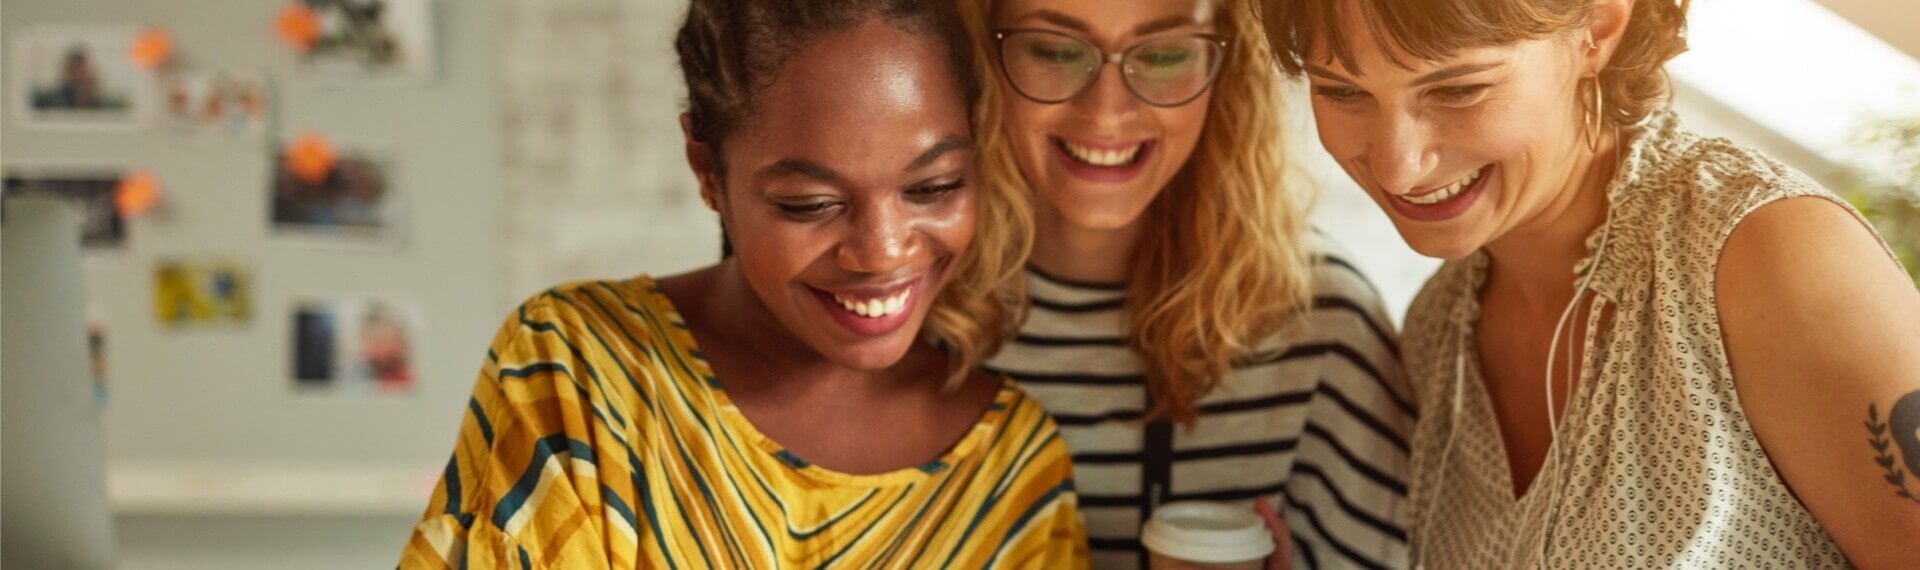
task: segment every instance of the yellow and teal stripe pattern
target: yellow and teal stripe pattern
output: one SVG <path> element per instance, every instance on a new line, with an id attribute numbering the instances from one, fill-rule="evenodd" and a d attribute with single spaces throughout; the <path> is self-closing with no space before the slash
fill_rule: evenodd
<path id="1" fill-rule="evenodd" d="M 1008 382 L 972 431 L 942 457 L 919 467 L 872 475 L 850 475 L 808 464 L 758 432 L 727 398 L 682 320 L 651 279 L 643 276 L 622 282 L 582 282 L 554 288 L 524 303 L 500 328 L 479 375 L 451 459 L 402 555 L 401 568 L 1084 568 L 1087 564 L 1085 532 L 1072 485 L 1070 457 L 1052 419 L 1031 399 Z"/>

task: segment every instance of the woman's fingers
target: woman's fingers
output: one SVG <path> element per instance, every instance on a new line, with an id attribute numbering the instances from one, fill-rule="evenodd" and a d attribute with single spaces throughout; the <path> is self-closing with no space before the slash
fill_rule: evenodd
<path id="1" fill-rule="evenodd" d="M 1274 552 L 1268 559 L 1267 569 L 1272 570 L 1289 570 L 1291 561 L 1291 538 L 1286 524 L 1266 497 L 1258 497 L 1253 508 L 1259 516 L 1263 519 L 1272 534 L 1276 548 Z"/>

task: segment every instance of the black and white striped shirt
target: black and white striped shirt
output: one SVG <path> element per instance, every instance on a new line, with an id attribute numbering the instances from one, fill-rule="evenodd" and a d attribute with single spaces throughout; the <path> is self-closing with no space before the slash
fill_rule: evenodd
<path id="1" fill-rule="evenodd" d="M 1313 307 L 1301 320 L 1263 341 L 1256 352 L 1242 359 L 1200 403 L 1194 428 L 1151 426 L 1138 421 L 1147 406 L 1142 360 L 1125 346 L 1124 286 L 1072 282 L 1029 270 L 1031 312 L 1016 338 L 988 363 L 988 368 L 1011 376 L 1055 416 L 1074 458 L 1075 477 L 1096 568 L 1145 568 L 1138 532 L 1152 505 L 1179 500 L 1211 500 L 1250 505 L 1255 497 L 1266 496 L 1280 509 L 1294 538 L 1295 568 L 1402 568 L 1407 565 L 1405 484 L 1413 409 L 1393 333 L 1372 284 L 1340 257 L 1323 254 L 1313 266 Z"/>

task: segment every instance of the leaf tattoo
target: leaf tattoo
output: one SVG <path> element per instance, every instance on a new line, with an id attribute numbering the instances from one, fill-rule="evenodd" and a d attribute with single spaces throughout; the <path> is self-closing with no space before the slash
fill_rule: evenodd
<path id="1" fill-rule="evenodd" d="M 1886 419 L 1882 420 L 1875 404 L 1869 404 L 1868 417 L 1865 426 L 1870 435 L 1868 442 L 1874 451 L 1876 463 L 1881 467 L 1884 480 L 1893 487 L 1896 495 L 1920 505 L 1920 499 L 1907 485 L 1907 473 L 1912 472 L 1920 478 L 1920 390 L 1901 397 L 1890 410 Z M 1898 447 L 1899 455 L 1903 456 L 1905 462 L 1897 462 L 1893 447 Z"/>

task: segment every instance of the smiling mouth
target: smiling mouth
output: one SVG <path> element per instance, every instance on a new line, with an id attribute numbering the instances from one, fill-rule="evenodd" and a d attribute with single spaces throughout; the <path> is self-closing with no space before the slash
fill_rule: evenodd
<path id="1" fill-rule="evenodd" d="M 916 307 L 933 284 L 929 281 L 932 275 L 922 275 L 913 279 L 880 286 L 858 286 L 838 287 L 833 291 L 807 286 L 833 322 L 857 336 L 871 339 L 888 336 L 900 330 L 913 320 Z"/>
<path id="2" fill-rule="evenodd" d="M 1472 172 L 1465 177 L 1441 188 L 1417 195 L 1396 195 L 1395 198 L 1414 205 L 1427 206 L 1435 205 L 1456 198 L 1470 188 L 1485 175 L 1492 165 L 1488 165 Z"/>
<path id="3" fill-rule="evenodd" d="M 1070 157 L 1084 164 L 1100 167 L 1118 167 L 1132 165 L 1141 159 L 1144 154 L 1142 151 L 1148 147 L 1150 141 L 1141 141 L 1126 146 L 1110 148 L 1099 148 L 1080 145 L 1056 136 L 1053 142 Z"/>
<path id="4" fill-rule="evenodd" d="M 834 301 L 848 311 L 863 318 L 878 319 L 899 314 L 909 306 L 913 289 L 912 287 L 905 287 L 895 294 L 881 297 L 861 297 L 828 292 Z"/>

